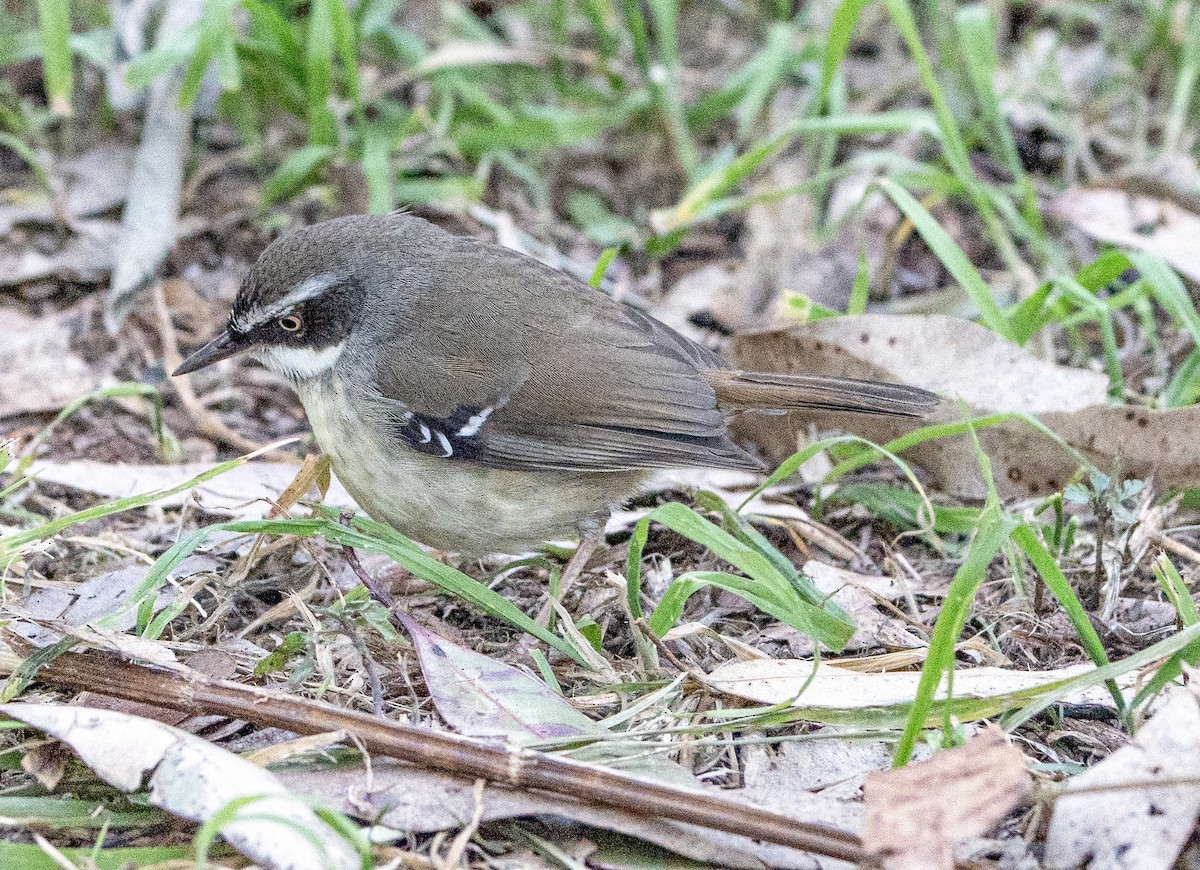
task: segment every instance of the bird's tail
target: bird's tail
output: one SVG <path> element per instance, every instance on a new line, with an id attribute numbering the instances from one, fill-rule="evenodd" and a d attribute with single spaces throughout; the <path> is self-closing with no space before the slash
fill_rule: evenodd
<path id="1" fill-rule="evenodd" d="M 835 377 L 724 370 L 709 370 L 704 375 L 716 392 L 719 406 L 729 410 L 798 410 L 809 409 L 910 417 L 922 417 L 934 409 L 941 401 L 937 395 L 916 387 L 882 382 Z"/>

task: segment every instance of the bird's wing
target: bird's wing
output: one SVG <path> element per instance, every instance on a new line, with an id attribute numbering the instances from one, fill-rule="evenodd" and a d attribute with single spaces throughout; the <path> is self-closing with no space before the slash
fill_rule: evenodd
<path id="1" fill-rule="evenodd" d="M 585 471 L 607 471 L 686 466 L 758 468 L 760 464 L 728 439 L 714 389 L 700 372 L 720 364 L 715 355 L 662 324 L 565 275 L 505 249 L 460 239 L 442 249 L 430 275 L 439 285 L 407 302 L 402 319 L 386 331 L 386 352 L 380 354 L 373 389 L 386 410 L 374 412 L 376 425 L 386 426 L 403 445 L 435 455 L 506 469 Z M 441 329 L 404 329 L 405 320 L 442 324 Z"/>

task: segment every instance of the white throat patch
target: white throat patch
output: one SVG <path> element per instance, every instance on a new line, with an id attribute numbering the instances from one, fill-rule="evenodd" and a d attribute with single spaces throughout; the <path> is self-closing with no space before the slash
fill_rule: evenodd
<path id="1" fill-rule="evenodd" d="M 301 347 L 269 346 L 260 348 L 257 352 L 259 360 L 268 368 L 293 380 L 304 380 L 317 377 L 329 371 L 337 362 L 344 349 L 344 342 L 317 350 Z"/>

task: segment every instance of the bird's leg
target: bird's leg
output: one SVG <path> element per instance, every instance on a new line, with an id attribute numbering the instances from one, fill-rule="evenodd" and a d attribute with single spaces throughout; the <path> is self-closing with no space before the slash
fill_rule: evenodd
<path id="1" fill-rule="evenodd" d="M 342 553 L 352 571 L 369 591 L 372 597 L 389 609 L 393 606 L 394 600 L 388 591 L 381 587 L 362 566 L 353 548 L 348 545 L 342 545 Z M 344 526 L 349 527 L 353 514 L 349 511 L 342 511 L 339 516 L 339 523 Z"/>
<path id="2" fill-rule="evenodd" d="M 591 517 L 581 523 L 579 528 L 580 538 L 578 548 L 568 561 L 562 572 L 560 579 L 558 596 L 560 600 L 569 590 L 580 577 L 588 562 L 598 547 L 603 537 L 605 525 L 605 517 Z"/>
<path id="3" fill-rule="evenodd" d="M 589 560 L 596 550 L 603 537 L 606 520 L 605 516 L 592 516 L 581 522 L 579 528 L 579 546 L 569 560 L 561 573 L 557 593 L 553 596 L 560 601 L 580 577 Z M 539 613 L 538 621 L 543 624 L 547 624 L 552 610 L 549 600 Z"/>

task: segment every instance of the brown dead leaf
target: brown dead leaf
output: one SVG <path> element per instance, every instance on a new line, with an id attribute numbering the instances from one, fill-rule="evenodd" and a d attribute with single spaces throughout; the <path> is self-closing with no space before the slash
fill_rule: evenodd
<path id="1" fill-rule="evenodd" d="M 1200 248 L 1196 241 L 1200 236 L 1200 216 L 1171 201 L 1117 189 L 1097 188 L 1068 190 L 1049 203 L 1049 212 L 1052 216 L 1072 224 L 1094 239 L 1124 247 L 1148 252 L 1163 259 L 1192 281 L 1200 282 Z"/>
<path id="2" fill-rule="evenodd" d="M 48 740 L 26 750 L 21 757 L 21 766 L 24 771 L 34 777 L 42 788 L 52 793 L 63 777 L 71 753 L 63 743 L 57 740 Z"/>
<path id="3" fill-rule="evenodd" d="M 10 308 L 0 308 L 0 333 L 6 337 L 0 344 L 0 419 L 16 415 L 57 410 L 69 402 L 98 387 L 102 378 L 70 349 L 70 333 L 64 318 L 51 316 L 38 318 L 27 317 Z"/>
<path id="4" fill-rule="evenodd" d="M 864 315 L 823 320 L 739 338 L 735 348 L 737 364 L 745 368 L 852 376 L 917 384 L 951 397 L 960 396 L 977 416 L 1007 411 L 1032 414 L 1104 470 L 1119 458 L 1122 470 L 1133 478 L 1153 478 L 1162 486 L 1200 485 L 1200 444 L 1193 435 L 1200 427 L 1200 406 L 1163 410 L 1105 406 L 1105 376 L 1042 361 L 983 327 L 951 317 Z M 1077 470 L 1076 457 L 1021 420 L 977 430 L 980 442 L 992 462 L 1001 496 L 1034 496 L 1059 490 Z M 962 411 L 949 401 L 923 422 L 856 415 L 743 415 L 738 431 L 778 460 L 797 450 L 797 436 L 808 422 L 839 426 L 881 444 L 925 424 L 960 421 Z M 963 497 L 981 498 L 987 493 L 968 435 L 930 441 L 905 451 L 905 456 L 933 473 L 944 490 Z"/>
<path id="5" fill-rule="evenodd" d="M 864 847 L 882 858 L 885 870 L 953 870 L 955 844 L 985 833 L 1031 792 L 1032 783 L 1023 754 L 997 729 L 990 728 L 961 747 L 937 753 L 931 759 L 891 771 L 868 774 L 865 786 L 866 817 L 863 832 Z"/>

